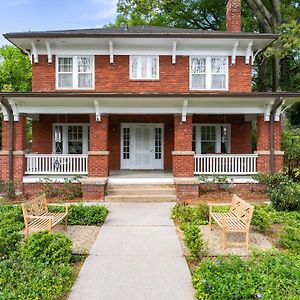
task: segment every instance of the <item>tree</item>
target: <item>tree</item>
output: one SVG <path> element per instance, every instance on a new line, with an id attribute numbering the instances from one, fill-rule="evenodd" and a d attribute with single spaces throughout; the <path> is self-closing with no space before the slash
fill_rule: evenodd
<path id="1" fill-rule="evenodd" d="M 0 91 L 31 91 L 31 76 L 32 78 L 31 69 L 31 64 L 28 56 L 23 54 L 20 50 L 13 46 L 8 45 L 0 48 Z"/>

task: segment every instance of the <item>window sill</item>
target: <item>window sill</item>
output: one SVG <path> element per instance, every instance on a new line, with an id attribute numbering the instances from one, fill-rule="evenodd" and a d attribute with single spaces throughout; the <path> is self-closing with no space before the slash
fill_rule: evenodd
<path id="1" fill-rule="evenodd" d="M 129 79 L 129 81 L 136 82 L 157 82 L 161 80 L 157 79 Z"/>

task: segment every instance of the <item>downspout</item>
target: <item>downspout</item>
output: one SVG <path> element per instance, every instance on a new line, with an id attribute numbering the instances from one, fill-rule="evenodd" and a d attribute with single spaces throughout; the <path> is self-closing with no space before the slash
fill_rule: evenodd
<path id="1" fill-rule="evenodd" d="M 269 133 L 270 149 L 270 173 L 273 174 L 275 173 L 275 153 L 274 146 L 275 144 L 274 129 L 275 115 L 277 110 L 282 103 L 284 99 L 280 98 L 275 100 L 275 103 L 274 103 L 270 113 L 270 129 Z"/>
<path id="2" fill-rule="evenodd" d="M 13 181 L 13 148 L 14 130 L 14 119 L 13 112 L 7 100 L 3 97 L 0 101 L 6 109 L 8 113 L 9 117 L 9 147 L 8 151 L 9 163 L 9 180 L 12 181 Z"/>

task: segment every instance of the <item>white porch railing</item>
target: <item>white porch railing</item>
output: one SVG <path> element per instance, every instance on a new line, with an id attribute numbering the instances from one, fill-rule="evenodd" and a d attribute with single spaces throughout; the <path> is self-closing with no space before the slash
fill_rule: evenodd
<path id="1" fill-rule="evenodd" d="M 84 175 L 88 173 L 88 155 L 80 155 L 48 154 L 29 154 L 25 156 L 26 158 L 26 169 L 25 174 L 38 175 L 47 174 L 77 175 L 76 174 Z"/>
<path id="2" fill-rule="evenodd" d="M 205 154 L 201 155 L 194 155 L 194 175 L 205 174 L 228 175 L 244 175 L 257 174 L 256 170 L 257 156 L 256 154 Z"/>

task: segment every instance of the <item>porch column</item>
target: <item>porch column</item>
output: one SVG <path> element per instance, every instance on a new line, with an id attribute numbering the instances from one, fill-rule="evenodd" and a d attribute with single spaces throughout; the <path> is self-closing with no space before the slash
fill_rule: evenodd
<path id="1" fill-rule="evenodd" d="M 13 143 L 13 181 L 15 182 L 17 190 L 21 192 L 23 191 L 23 177 L 25 169 L 25 160 L 26 138 L 26 115 L 19 115 L 19 121 L 14 122 Z M 10 130 L 10 126 L 9 121 L 2 121 L 2 149 L 0 153 L 0 167 L 1 165 L 0 178 L 1 180 L 5 181 L 9 180 L 9 150 Z"/>
<path id="2" fill-rule="evenodd" d="M 108 148 L 108 128 L 109 118 L 106 114 L 101 116 L 101 121 L 96 121 L 95 114 L 90 114 L 90 140 L 89 144 L 90 148 L 88 154 L 88 178 L 82 181 L 83 195 L 84 200 L 104 200 L 108 174 L 109 173 L 108 166 L 109 153 Z"/>
<path id="3" fill-rule="evenodd" d="M 175 178 L 176 189 L 177 195 L 178 200 L 189 200 L 197 198 L 199 189 L 198 186 L 198 181 L 194 177 L 194 153 L 192 150 L 192 136 L 193 132 L 192 121 L 192 115 L 187 115 L 185 123 L 181 120 L 182 116 L 180 115 L 174 115 L 174 151 L 172 152 L 173 162 L 173 174 Z"/>
<path id="4" fill-rule="evenodd" d="M 265 116 L 261 115 L 257 117 L 257 151 L 254 152 L 258 154 L 257 165 L 257 171 L 259 172 L 266 173 L 270 172 L 270 153 L 271 155 L 270 146 L 270 121 L 264 121 L 264 117 Z M 275 172 L 283 171 L 283 151 L 281 151 L 281 126 L 280 122 L 276 121 L 274 123 L 274 154 L 275 158 L 274 165 Z"/>

